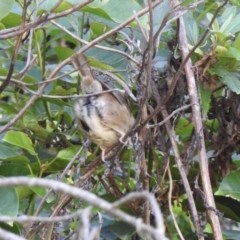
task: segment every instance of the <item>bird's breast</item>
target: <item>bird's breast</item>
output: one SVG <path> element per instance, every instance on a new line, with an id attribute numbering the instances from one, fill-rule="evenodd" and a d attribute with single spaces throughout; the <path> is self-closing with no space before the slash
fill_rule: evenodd
<path id="1" fill-rule="evenodd" d="M 119 141 L 119 133 L 104 124 L 103 121 L 104 116 L 102 115 L 103 111 L 104 108 L 107 107 L 104 102 L 99 101 L 97 96 L 92 96 L 94 97 L 83 98 L 79 99 L 75 104 L 74 109 L 76 114 L 76 118 L 79 126 L 82 131 L 94 142 L 98 145 L 107 148 L 112 146 Z"/>

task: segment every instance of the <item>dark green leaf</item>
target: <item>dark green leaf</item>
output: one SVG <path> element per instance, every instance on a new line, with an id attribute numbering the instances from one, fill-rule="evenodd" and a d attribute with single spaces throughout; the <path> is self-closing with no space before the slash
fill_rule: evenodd
<path id="1" fill-rule="evenodd" d="M 226 196 L 226 195 L 230 197 L 239 201 L 240 201 L 240 186 L 239 181 L 240 183 L 240 170 L 235 170 L 237 171 L 233 171 L 226 176 L 220 184 L 220 186 L 218 190 L 215 194 L 215 195 Z"/>
<path id="2" fill-rule="evenodd" d="M 10 12 L 15 2 L 15 0 L 10 0 L 6 1 L 4 0 L 0 0 L 0 20 L 7 16 Z"/>
<path id="3" fill-rule="evenodd" d="M 18 213 L 19 202 L 17 193 L 15 189 L 15 187 L 11 187 L 9 186 L 5 188 L 0 188 L 0 215 L 14 217 L 16 217 Z"/>
<path id="4" fill-rule="evenodd" d="M 214 69 L 215 71 L 221 79 L 221 81 L 229 87 L 229 89 L 230 89 L 234 92 L 238 94 L 240 93 L 240 80 L 235 76 L 231 73 L 230 72 L 223 69 L 217 68 Z"/>
<path id="5" fill-rule="evenodd" d="M 36 153 L 33 147 L 31 139 L 29 138 L 27 134 L 21 132 L 13 131 L 11 130 L 6 133 L 3 140 L 11 144 L 22 148 L 28 151 L 30 154 L 35 155 L 36 155 Z"/>
<path id="6" fill-rule="evenodd" d="M 6 163 L 8 164 L 4 164 L 0 166 L 0 175 L 7 177 L 14 176 L 25 176 L 30 174 L 30 172 L 29 168 L 23 165 L 18 164 L 14 163 Z"/>

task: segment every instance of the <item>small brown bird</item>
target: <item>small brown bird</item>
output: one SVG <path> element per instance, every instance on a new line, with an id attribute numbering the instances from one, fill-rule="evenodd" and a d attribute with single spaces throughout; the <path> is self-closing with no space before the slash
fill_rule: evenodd
<path id="1" fill-rule="evenodd" d="M 134 118 L 130 111 L 125 94 L 118 92 L 110 92 L 78 99 L 75 104 L 74 107 L 77 122 L 79 127 L 83 132 L 88 137 L 102 149 L 102 160 L 104 160 L 105 152 L 107 151 L 119 141 L 123 142 L 123 138 L 127 132 L 131 129 L 134 123 Z M 81 86 L 83 94 L 90 94 L 102 92 L 104 90 L 109 90 L 106 86 L 94 78 L 87 59 L 83 54 L 79 56 L 73 56 L 72 61 L 76 69 L 77 68 L 82 79 Z"/>

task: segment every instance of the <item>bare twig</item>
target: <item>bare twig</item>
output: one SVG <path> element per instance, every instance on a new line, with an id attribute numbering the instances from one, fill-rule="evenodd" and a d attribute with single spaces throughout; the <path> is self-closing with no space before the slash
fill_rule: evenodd
<path id="1" fill-rule="evenodd" d="M 183 183 L 188 199 L 190 210 L 192 218 L 198 237 L 200 240 L 204 240 L 202 230 L 200 227 L 197 210 L 195 204 L 190 186 L 184 169 L 182 166 L 182 162 L 178 148 L 176 141 L 177 138 L 173 128 L 171 125 L 171 123 L 169 119 L 165 124 L 171 143 L 175 157 L 175 161 L 178 167 L 179 172 L 181 176 Z M 168 118 L 168 114 L 166 110 L 162 110 L 161 112 L 164 118 Z"/>
<path id="2" fill-rule="evenodd" d="M 97 44 L 93 46 L 93 47 L 104 50 L 112 52 L 117 53 L 127 58 L 132 61 L 138 66 L 141 64 L 134 58 L 130 56 L 132 55 L 127 54 L 124 52 L 117 49 L 109 48 L 105 46 L 102 46 Z M 56 26 L 60 29 L 65 32 L 76 40 L 80 42 L 81 43 L 85 44 L 89 44 L 90 43 L 85 40 L 78 37 L 62 26 L 55 21 L 51 20 L 50 22 Z"/>
<path id="3" fill-rule="evenodd" d="M 36 21 L 31 23 L 25 24 L 25 26 L 22 30 L 20 27 L 14 27 L 9 29 L 5 29 L 0 31 L 0 39 L 8 39 L 17 36 L 26 32 L 35 27 L 41 25 L 39 24 L 45 23 L 48 21 L 65 16 L 66 16 L 76 11 L 85 6 L 93 1 L 94 0 L 86 0 L 86 1 L 73 6 L 73 7 L 63 12 L 59 13 L 52 14 L 46 13 L 48 14 L 43 15 L 37 20 Z"/>
<path id="4" fill-rule="evenodd" d="M 162 106 L 166 106 L 165 105 L 169 99 L 171 97 L 176 85 L 179 78 L 185 65 L 191 56 L 204 40 L 209 32 L 212 25 L 222 7 L 228 2 L 226 0 L 225 3 L 223 5 L 219 6 L 210 22 L 206 28 L 206 29 L 202 35 L 199 40 L 195 45 L 186 55 L 183 59 L 177 72 L 174 76 L 172 80 L 168 91 L 166 95 L 163 99 L 158 105 L 158 106 L 148 117 L 145 121 L 140 124 L 140 126 L 134 128 L 134 132 L 136 132 L 149 122 L 159 111 L 161 111 Z M 180 17 L 181 15 L 177 16 Z"/>
<path id="5" fill-rule="evenodd" d="M 157 228 L 154 228 L 148 225 L 144 224 L 141 220 L 127 214 L 119 209 L 114 208 L 112 204 L 100 198 L 93 194 L 88 191 L 77 188 L 55 180 L 38 178 L 18 177 L 10 177 L 8 178 L 3 178 L 0 182 L 0 186 L 2 187 L 23 185 L 28 186 L 39 186 L 48 188 L 52 188 L 55 191 L 60 191 L 66 194 L 68 194 L 81 199 L 89 204 L 100 208 L 110 214 L 118 218 L 135 227 L 138 231 L 138 232 L 143 238 L 147 236 L 153 236 L 147 239 L 155 239 L 168 240 L 164 235 L 164 226 L 159 224 Z M 154 196 L 150 193 L 145 191 L 146 192 L 141 192 L 141 197 L 144 197 L 146 199 L 151 199 L 151 204 L 153 201 L 155 211 L 160 211 L 157 203 Z M 135 197 L 132 192 L 133 199 Z M 161 213 L 156 214 L 161 216 Z M 140 193 L 136 193 L 137 195 Z M 160 218 L 159 220 L 162 222 Z"/>
<path id="6" fill-rule="evenodd" d="M 0 239 L 3 240 L 11 240 L 9 239 L 14 240 L 26 240 L 26 239 L 19 236 L 13 233 L 7 231 L 1 228 L 0 229 Z"/>
<path id="7" fill-rule="evenodd" d="M 199 104 L 198 93 L 195 80 L 191 61 L 189 58 L 192 51 L 188 51 L 188 44 L 187 40 L 185 27 L 184 23 L 183 18 L 179 18 L 179 43 L 182 54 L 184 60 L 180 67 L 185 69 L 186 76 L 187 80 L 189 94 L 190 98 L 190 102 L 195 105 L 192 106 L 193 118 L 195 129 L 195 133 L 198 138 L 198 150 L 199 162 L 201 177 L 207 204 L 215 209 L 215 202 L 213 196 L 209 174 L 208 167 L 208 160 L 205 147 L 205 143 L 204 138 L 202 121 L 200 105 Z M 208 209 L 208 216 L 209 216 L 213 232 L 214 239 L 218 240 L 222 240 L 222 235 L 219 220 L 216 214 L 212 211 Z M 228 1 L 226 1 L 216 10 L 215 15 L 210 23 L 211 25 L 221 8 L 226 5 Z M 201 234 L 200 224 L 195 221 L 194 220 L 194 224 L 197 231 L 199 238 Z M 205 35 L 209 30 L 207 29 L 200 39 L 199 42 L 203 41 L 205 39 Z M 174 5 L 178 5 L 180 1 L 176 0 L 172 0 Z M 177 75 L 180 76 L 179 68 L 178 72 L 174 78 L 176 79 Z M 194 50 L 194 52 L 196 48 L 196 44 Z"/>
<path id="8" fill-rule="evenodd" d="M 14 52 L 13 52 L 10 64 L 9 70 L 7 76 L 5 80 L 0 87 L 0 92 L 1 94 L 8 85 L 12 76 L 14 70 L 15 64 L 18 54 L 20 46 L 21 46 L 22 36 L 24 32 L 23 33 L 19 35 L 17 39 L 15 49 L 14 47 Z M 26 20 L 27 8 L 30 3 L 31 2 L 25 1 L 24 0 L 24 5 L 23 9 L 22 18 L 21 22 L 20 29 L 24 29 Z"/>
<path id="9" fill-rule="evenodd" d="M 154 127 L 163 125 L 165 123 L 177 113 L 181 111 L 185 110 L 192 106 L 192 104 L 188 104 L 188 105 L 183 106 L 175 110 L 162 121 L 156 124 L 148 125 L 149 128 L 154 128 Z"/>
<path id="10" fill-rule="evenodd" d="M 173 212 L 172 205 L 172 198 L 173 182 L 171 172 L 169 164 L 169 158 L 168 160 L 168 164 L 167 168 L 169 180 L 169 187 L 168 200 L 169 210 L 172 217 L 173 222 L 179 236 L 181 240 L 184 240 L 184 238 L 180 229 L 177 223 L 175 216 Z"/>

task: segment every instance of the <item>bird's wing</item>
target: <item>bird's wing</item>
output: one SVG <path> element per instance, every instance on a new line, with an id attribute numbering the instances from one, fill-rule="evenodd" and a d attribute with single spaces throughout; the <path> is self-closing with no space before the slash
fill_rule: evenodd
<path id="1" fill-rule="evenodd" d="M 113 129 L 118 132 L 122 135 L 128 132 L 131 128 L 134 122 L 134 119 L 128 108 L 127 108 L 125 104 L 123 104 L 116 100 L 115 96 L 109 93 L 105 94 L 103 94 L 98 97 L 95 105 L 98 115 L 101 119 L 101 123 L 110 128 Z"/>

